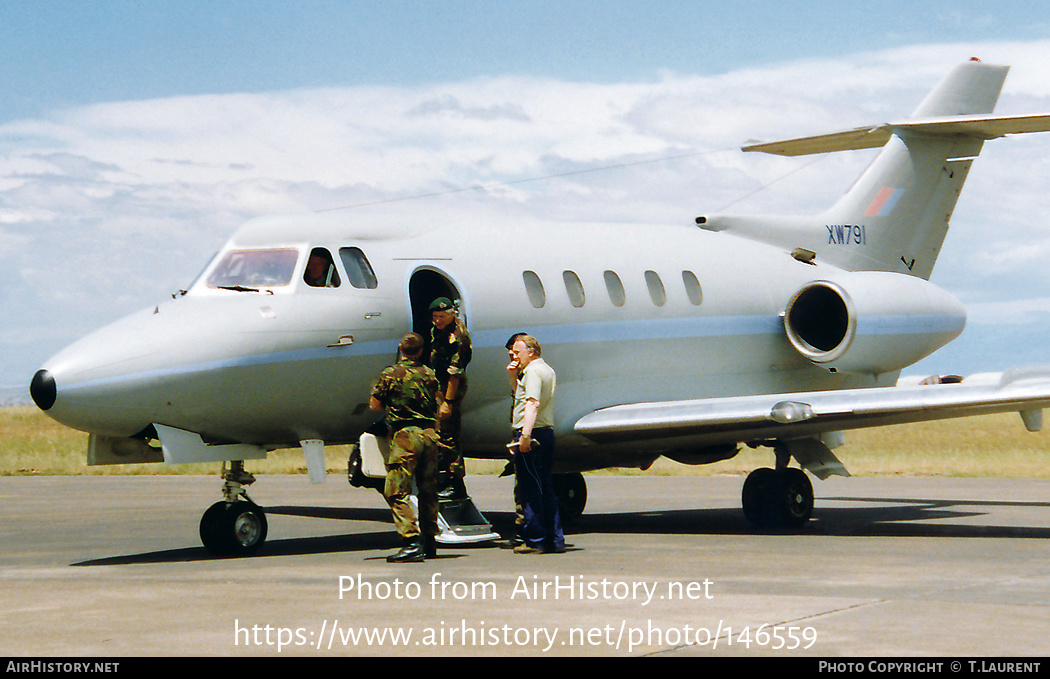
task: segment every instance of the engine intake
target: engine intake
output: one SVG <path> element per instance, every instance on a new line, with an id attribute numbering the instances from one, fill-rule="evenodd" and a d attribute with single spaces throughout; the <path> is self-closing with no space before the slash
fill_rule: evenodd
<path id="1" fill-rule="evenodd" d="M 835 280 L 816 280 L 804 285 L 792 295 L 783 314 L 786 337 L 797 352 L 815 364 L 831 370 L 875 374 L 899 370 L 923 358 L 958 336 L 965 324 L 965 310 L 955 297 L 925 280 L 907 275 L 885 272 L 855 272 L 843 274 Z"/>
<path id="2" fill-rule="evenodd" d="M 856 314 L 848 293 L 837 284 L 827 281 L 816 281 L 800 288 L 788 304 L 785 319 L 785 327 L 789 339 L 798 351 L 812 360 L 819 362 L 832 360 L 846 350 L 856 331 Z"/>

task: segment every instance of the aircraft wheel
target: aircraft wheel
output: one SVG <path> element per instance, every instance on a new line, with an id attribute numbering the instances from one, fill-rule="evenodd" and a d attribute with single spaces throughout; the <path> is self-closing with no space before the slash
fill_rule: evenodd
<path id="1" fill-rule="evenodd" d="M 252 502 L 238 501 L 230 504 L 220 501 L 211 506 L 202 517 L 200 528 L 200 536 L 205 547 L 213 554 L 247 555 L 257 550 L 266 539 L 268 526 L 264 511 Z"/>
<path id="2" fill-rule="evenodd" d="M 779 486 L 774 497 L 774 502 L 778 523 L 784 527 L 795 528 L 799 527 L 811 518 L 814 505 L 814 495 L 811 482 L 803 470 L 795 468 L 787 468 L 778 473 L 779 477 Z"/>
<path id="3" fill-rule="evenodd" d="M 224 501 L 219 501 L 208 508 L 203 515 L 200 522 L 199 532 L 202 543 L 209 552 L 215 554 L 220 554 L 224 552 L 223 541 L 221 537 L 220 528 L 221 521 L 227 505 Z"/>
<path id="4" fill-rule="evenodd" d="M 814 505 L 814 498 L 812 485 L 804 471 L 796 468 L 787 468 L 779 471 L 767 468 L 753 470 L 745 481 L 742 492 L 742 503 L 745 516 L 749 522 L 757 527 L 780 528 L 798 528 L 811 518 Z"/>
<path id="5" fill-rule="evenodd" d="M 553 475 L 553 484 L 555 493 L 558 499 L 561 522 L 567 523 L 579 517 L 583 512 L 586 505 L 587 497 L 586 481 L 581 473 L 573 473 L 557 474 Z"/>
<path id="6" fill-rule="evenodd" d="M 266 538 L 268 527 L 264 512 L 254 503 L 242 501 L 233 503 L 224 514 L 222 532 L 227 536 L 232 553 L 240 555 L 252 553 L 262 545 Z"/>
<path id="7" fill-rule="evenodd" d="M 775 470 L 770 468 L 760 468 L 751 472 L 744 482 L 742 490 L 742 505 L 745 516 L 749 523 L 757 527 L 765 526 L 771 517 L 769 516 L 770 500 L 772 494 L 771 490 L 775 485 L 777 474 Z"/>

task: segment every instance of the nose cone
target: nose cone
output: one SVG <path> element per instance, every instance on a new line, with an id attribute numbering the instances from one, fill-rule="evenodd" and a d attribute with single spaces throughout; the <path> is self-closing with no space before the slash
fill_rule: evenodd
<path id="1" fill-rule="evenodd" d="M 55 381 L 52 375 L 46 370 L 39 370 L 34 376 L 31 382 L 30 389 L 30 393 L 33 400 L 40 409 L 47 412 L 55 404 L 57 396 L 57 390 Z"/>
<path id="2" fill-rule="evenodd" d="M 142 408 L 153 403 L 133 379 L 136 374 L 148 372 L 151 366 L 147 365 L 155 350 L 150 344 L 166 327 L 154 332 L 148 322 L 153 309 L 143 313 L 134 314 L 93 332 L 61 350 L 45 362 L 31 379 L 30 394 L 35 404 L 50 418 L 73 429 L 113 436 L 129 436 L 141 430 L 151 422 L 142 415 Z"/>

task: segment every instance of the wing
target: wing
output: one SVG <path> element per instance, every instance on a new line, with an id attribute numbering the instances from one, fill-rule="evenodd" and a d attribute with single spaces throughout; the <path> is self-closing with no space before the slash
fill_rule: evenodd
<path id="1" fill-rule="evenodd" d="M 736 443 L 802 440 L 844 430 L 1012 411 L 1020 412 L 1026 428 L 1037 432 L 1042 426 L 1042 409 L 1050 405 L 1050 365 L 1017 369 L 981 379 L 970 378 L 959 383 L 775 394 L 619 405 L 598 410 L 581 418 L 574 426 L 577 433 L 597 443 L 619 443 L 639 440 L 666 439 L 670 446 L 713 446 Z"/>

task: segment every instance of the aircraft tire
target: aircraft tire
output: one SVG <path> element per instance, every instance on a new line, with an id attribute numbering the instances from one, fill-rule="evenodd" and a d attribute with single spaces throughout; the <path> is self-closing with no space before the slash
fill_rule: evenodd
<path id="1" fill-rule="evenodd" d="M 787 468 L 778 472 L 775 486 L 771 488 L 770 505 L 771 527 L 792 529 L 800 527 L 810 519 L 814 505 L 814 497 L 812 485 L 804 471 L 797 468 Z"/>
<path id="2" fill-rule="evenodd" d="M 213 554 L 220 554 L 224 553 L 223 543 L 220 533 L 220 524 L 226 509 L 226 503 L 220 500 L 208 508 L 204 513 L 200 522 L 199 532 L 201 540 L 207 551 Z"/>
<path id="3" fill-rule="evenodd" d="M 255 552 L 265 541 L 268 530 L 268 525 L 264 511 L 253 503 L 246 501 L 238 501 L 228 505 L 223 500 L 212 505 L 202 516 L 200 527 L 201 540 L 207 550 L 213 554 L 242 556 Z"/>
<path id="4" fill-rule="evenodd" d="M 776 485 L 777 472 L 770 468 L 761 468 L 751 471 L 743 485 L 741 496 L 743 511 L 748 522 L 757 527 L 767 526 L 772 518 L 770 514 L 772 490 Z"/>
<path id="5" fill-rule="evenodd" d="M 761 468 L 753 471 L 746 479 L 742 491 L 742 507 L 748 522 L 757 527 L 776 529 L 790 529 L 800 527 L 810 519 L 814 505 L 813 486 L 803 470 L 795 468 L 787 468 L 779 471 L 768 468 Z"/>
<path id="6" fill-rule="evenodd" d="M 573 473 L 554 474 L 552 478 L 555 493 L 558 499 L 560 520 L 564 523 L 572 522 L 583 513 L 587 502 L 587 492 L 586 481 L 581 473 L 575 472 Z"/>

